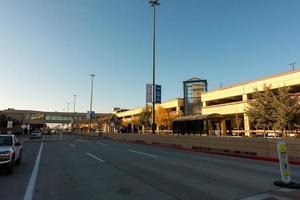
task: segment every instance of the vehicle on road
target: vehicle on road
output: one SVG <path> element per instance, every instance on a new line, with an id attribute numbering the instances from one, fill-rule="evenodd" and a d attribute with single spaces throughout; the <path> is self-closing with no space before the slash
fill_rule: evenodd
<path id="1" fill-rule="evenodd" d="M 30 138 L 34 139 L 38 138 L 36 139 L 41 139 L 42 137 L 42 132 L 39 130 L 33 130 L 31 133 L 31 134 Z"/>
<path id="2" fill-rule="evenodd" d="M 45 130 L 44 132 L 43 130 L 43 135 L 52 135 L 51 130 Z"/>
<path id="3" fill-rule="evenodd" d="M 17 165 L 21 163 L 22 151 L 22 145 L 19 141 L 18 143 L 16 136 L 15 138 L 15 135 L 0 135 L 0 167 L 2 167 L 6 168 L 8 173 L 12 175 L 15 164 L 17 164 Z"/>

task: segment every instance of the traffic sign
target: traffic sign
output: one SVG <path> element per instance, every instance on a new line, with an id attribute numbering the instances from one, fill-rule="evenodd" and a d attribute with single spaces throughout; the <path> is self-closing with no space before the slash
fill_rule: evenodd
<path id="1" fill-rule="evenodd" d="M 152 92 L 153 92 L 152 88 L 152 84 L 146 84 L 146 103 L 152 103 L 152 96 L 153 98 Z M 155 103 L 161 103 L 161 85 L 155 85 Z"/>
<path id="2" fill-rule="evenodd" d="M 289 165 L 288 158 L 286 150 L 286 145 L 284 141 L 282 140 L 281 140 L 277 142 L 277 148 L 279 160 L 281 176 L 282 182 L 285 182 L 283 183 L 287 184 L 291 182 L 291 178 Z"/>

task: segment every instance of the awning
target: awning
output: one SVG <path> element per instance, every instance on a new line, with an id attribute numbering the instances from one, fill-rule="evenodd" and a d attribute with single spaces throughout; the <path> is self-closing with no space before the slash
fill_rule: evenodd
<path id="1" fill-rule="evenodd" d="M 177 120 L 177 122 L 180 121 L 193 121 L 200 120 L 215 119 L 219 119 L 223 118 L 223 115 L 216 113 L 215 114 L 205 115 L 191 115 L 187 116 L 179 117 L 172 121 L 176 122 Z"/>

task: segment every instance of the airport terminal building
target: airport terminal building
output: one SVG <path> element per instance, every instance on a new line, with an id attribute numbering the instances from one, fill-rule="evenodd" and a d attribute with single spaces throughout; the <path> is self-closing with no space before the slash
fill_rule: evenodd
<path id="1" fill-rule="evenodd" d="M 253 95 L 256 89 L 263 92 L 265 84 L 275 90 L 282 87 L 289 87 L 291 95 L 299 97 L 300 95 L 300 70 L 296 70 L 287 72 L 265 77 L 258 79 L 235 84 L 208 91 L 201 89 L 203 90 L 192 93 L 193 88 L 201 88 L 198 86 L 190 86 L 191 92 L 186 92 L 184 89 L 185 99 L 177 99 L 165 102 L 159 105 L 167 109 L 172 109 L 175 111 L 183 110 L 184 115 L 174 120 L 172 133 L 179 134 L 199 134 L 220 136 L 231 135 L 239 135 L 250 136 L 254 132 L 258 134 L 259 130 L 254 131 L 246 114 L 246 110 L 248 106 L 248 102 L 253 99 Z M 119 119 L 126 121 L 129 123 L 142 112 L 142 108 L 132 109 L 115 113 Z M 192 109 L 187 109 L 186 102 L 189 102 L 193 105 L 197 106 L 197 112 L 191 112 Z M 194 102 L 191 100 L 187 100 L 186 97 L 190 98 L 190 97 L 197 94 L 197 98 L 193 98 L 198 102 Z M 194 78 L 187 81 L 189 82 L 198 81 L 204 81 L 201 79 Z M 203 88 L 207 88 L 207 81 L 206 84 Z M 134 127 L 131 132 L 135 132 Z"/>

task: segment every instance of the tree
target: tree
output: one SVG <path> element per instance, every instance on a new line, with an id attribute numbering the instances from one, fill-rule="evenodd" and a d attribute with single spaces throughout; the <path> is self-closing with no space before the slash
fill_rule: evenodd
<path id="1" fill-rule="evenodd" d="M 140 125 L 144 126 L 147 130 L 150 126 L 151 112 L 151 111 L 148 107 L 147 105 L 145 108 L 143 108 L 138 120 Z"/>
<path id="2" fill-rule="evenodd" d="M 264 130 L 264 136 L 265 134 L 265 130 L 268 130 L 273 129 L 273 126 L 276 120 L 276 110 L 274 104 L 275 98 L 276 100 L 274 93 L 269 86 L 264 85 L 264 91 L 262 92 L 257 89 L 255 89 L 255 93 L 253 94 L 254 100 L 253 100 L 249 102 L 249 106 L 246 110 L 246 114 L 249 116 L 250 122 L 256 129 L 260 129 L 260 128 Z"/>
<path id="3" fill-rule="evenodd" d="M 159 107 L 156 110 L 156 117 L 155 115 L 156 120 L 155 118 L 156 123 L 159 127 L 163 126 L 167 126 L 168 122 L 168 114 L 167 110 L 161 107 L 162 106 L 157 106 Z"/>
<path id="4" fill-rule="evenodd" d="M 300 106 L 299 105 L 297 97 L 293 97 L 289 94 L 290 88 L 286 87 L 278 89 L 277 93 L 277 97 L 274 102 L 274 105 L 276 109 L 276 121 L 274 124 L 274 129 L 279 130 L 281 130 L 284 134 L 285 137 L 286 135 L 286 129 L 292 130 L 295 126 L 296 118 L 296 114 L 298 114 L 300 110 Z"/>
<path id="5" fill-rule="evenodd" d="M 156 122 L 158 126 L 163 127 L 169 129 L 173 128 L 172 127 L 173 121 L 174 120 L 182 114 L 181 112 L 178 113 L 174 111 L 170 111 L 159 106 L 156 111 Z"/>
<path id="6" fill-rule="evenodd" d="M 255 99 L 249 102 L 249 106 L 246 111 L 246 113 L 249 117 L 251 123 L 256 129 L 260 128 L 264 130 L 264 135 L 266 130 L 280 130 L 284 133 L 286 129 L 290 129 L 294 128 L 296 115 L 300 111 L 300 107 L 297 99 L 290 96 L 289 92 L 289 88 L 285 87 L 277 90 L 271 90 L 271 86 L 266 86 L 265 84 L 263 92 L 256 90 L 253 96 Z"/>

